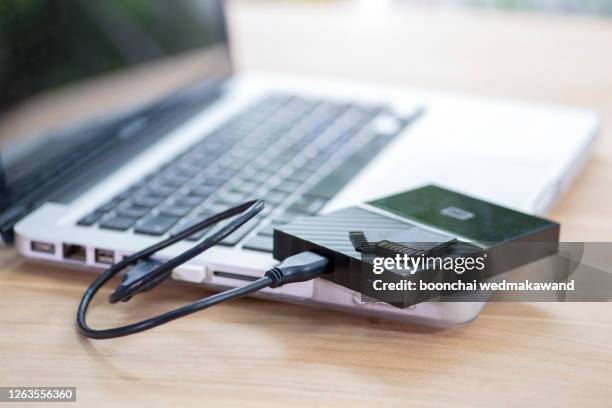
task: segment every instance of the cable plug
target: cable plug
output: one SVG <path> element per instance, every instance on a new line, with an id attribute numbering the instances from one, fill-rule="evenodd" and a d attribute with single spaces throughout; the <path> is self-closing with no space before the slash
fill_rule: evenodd
<path id="1" fill-rule="evenodd" d="M 132 268 L 125 273 L 121 282 L 117 287 L 114 292 L 109 295 L 109 303 L 115 303 L 119 301 L 126 302 L 130 300 L 136 294 L 148 291 L 152 289 L 161 283 L 170 276 L 171 271 L 168 271 L 150 283 L 146 284 L 143 284 L 143 278 L 160 266 L 162 262 L 151 259 L 142 259 Z"/>
<path id="2" fill-rule="evenodd" d="M 270 287 L 275 288 L 283 285 L 289 283 L 301 282 L 310 280 L 318 277 L 326 273 L 330 270 L 330 262 L 327 258 L 313 252 L 307 251 L 287 258 L 283 261 L 277 267 L 273 268 L 266 272 L 265 276 L 272 280 Z"/>

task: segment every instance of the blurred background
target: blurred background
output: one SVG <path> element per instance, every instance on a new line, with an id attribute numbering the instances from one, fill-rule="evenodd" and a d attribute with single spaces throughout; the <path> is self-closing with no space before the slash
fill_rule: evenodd
<path id="1" fill-rule="evenodd" d="M 612 0 L 227 0 L 227 11 L 233 62 L 237 71 L 328 77 L 370 83 L 376 83 L 588 107 L 601 113 L 605 127 L 600 146 L 587 166 L 587 183 L 579 183 L 575 189 L 589 191 L 612 182 L 606 172 L 588 170 L 608 168 L 611 156 L 602 152 L 612 151 L 612 138 L 606 126 L 612 116 Z M 0 140 L 10 134 L 24 134 L 46 126 L 62 117 L 75 118 L 80 114 L 114 108 L 130 99 L 159 96 L 200 76 L 208 61 L 194 51 L 194 46 L 214 40 L 218 31 L 198 23 L 206 13 L 206 0 L 106 0 L 102 2 L 86 0 L 1 0 L 0 5 L 0 102 Z M 609 239 L 612 226 L 600 222 L 601 216 L 612 217 L 610 210 L 586 194 L 572 194 L 559 209 L 580 203 L 583 214 L 564 219 L 564 223 L 586 239 Z M 95 98 L 80 99 L 67 96 L 76 90 L 73 79 L 93 77 L 97 80 L 77 81 L 79 88 Z M 16 32 L 8 29 L 7 19 L 19 19 L 24 22 Z M 41 30 L 48 18 L 58 22 L 58 30 Z M 37 95 L 32 101 L 35 109 L 25 109 L 23 102 L 29 95 Z M 57 35 L 67 27 L 72 31 L 70 37 Z M 159 55 L 177 57 L 159 63 Z M 25 53 L 25 48 L 37 50 L 36 55 Z M 129 76 L 121 67 L 132 66 Z M 2 64 L 9 59 L 19 64 Z M 38 95 L 42 89 L 54 91 Z M 85 49 L 81 44 L 96 44 Z M 38 47 L 22 47 L 34 43 Z"/>
<path id="2" fill-rule="evenodd" d="M 207 42 L 214 42 L 220 30 L 208 23 L 202 26 L 202 17 L 208 13 L 206 0 L 107 0 L 103 3 L 84 0 L 2 0 L 0 4 L 0 111 L 7 109 L 38 90 L 61 86 L 77 79 L 115 71 L 125 66 L 154 60 L 162 56 L 183 54 Z M 472 11 L 482 24 L 495 23 L 496 13 L 511 10 L 523 14 L 550 14 L 553 22 L 556 16 L 577 16 L 606 19 L 612 16 L 612 0 L 307 0 L 245 1 L 230 0 L 230 20 L 239 47 L 243 39 L 241 31 L 267 33 L 267 16 L 262 16 L 262 25 L 247 27 L 239 21 L 241 9 L 251 9 L 257 13 L 259 3 L 275 24 L 283 25 L 285 16 L 298 24 L 285 30 L 290 38 L 304 33 L 307 41 L 331 52 L 325 54 L 324 65 L 334 61 L 344 64 L 351 61 L 351 57 L 359 54 L 359 46 L 367 47 L 374 43 L 381 44 L 377 50 L 369 50 L 368 58 L 337 74 L 353 76 L 374 59 L 389 72 L 383 77 L 404 82 L 409 78 L 409 70 L 398 76 L 394 70 L 410 68 L 393 62 L 394 54 L 398 54 L 395 43 L 408 48 L 421 44 L 430 46 L 432 56 L 439 41 L 450 40 L 457 28 L 452 25 L 440 26 L 439 21 L 450 11 Z M 245 60 L 239 51 L 235 57 L 245 67 L 258 69 L 283 71 L 284 61 L 293 63 L 299 51 L 305 60 L 315 60 L 307 55 L 312 49 L 298 42 L 295 49 L 283 49 L 283 57 L 271 65 L 264 55 Z M 477 33 L 480 37 L 476 43 L 465 42 L 465 49 L 508 51 L 502 29 L 495 27 L 498 33 L 494 30 Z M 324 18 L 332 39 L 330 43 L 318 41 L 326 36 L 327 30 L 315 34 L 308 30 L 308 18 Z M 578 43 L 570 30 L 565 35 L 570 42 L 559 44 L 564 47 L 597 45 L 585 38 Z M 464 69 L 465 59 L 451 53 L 446 55 L 458 62 L 458 67 L 444 67 L 449 73 L 457 68 Z M 538 27 L 526 25 L 524 33 L 537 43 Z M 436 19 L 416 26 L 410 16 Z M 460 28 L 468 40 L 474 35 L 472 27 Z M 355 50 L 334 46 L 343 43 L 357 46 Z M 334 75 L 338 70 L 325 66 L 324 73 Z M 347 20 L 355 29 L 342 31 Z M 7 24 L 11 19 L 24 21 L 21 25 Z M 307 61 L 303 66 L 308 74 L 313 73 Z M 280 38 L 270 38 L 270 50 Z M 401 31 L 395 25 L 410 24 Z M 539 30 L 545 33 L 547 24 L 541 24 Z M 413 67 L 419 67 L 416 54 Z M 51 28 L 50 21 L 56 22 L 55 29 Z M 36 49 L 36 56 L 26 51 Z M 316 15 L 324 11 L 328 16 Z M 250 47 L 261 52 L 261 47 Z M 422 14 L 423 10 L 429 10 L 427 15 Z M 12 64 L 2 64 L 9 59 Z"/>
<path id="3" fill-rule="evenodd" d="M 413 1 L 425 4 L 452 6 L 472 6 L 509 9 L 522 10 L 573 13 L 602 14 L 612 14 L 612 1 L 608 0 L 415 0 Z"/>
<path id="4" fill-rule="evenodd" d="M 0 110 L 14 104 L 37 90 L 66 84 L 72 81 L 119 69 L 127 65 L 150 61 L 162 56 L 181 53 L 218 40 L 220 30 L 215 26 L 216 20 L 206 19 L 203 25 L 203 17 L 209 16 L 207 2 L 187 0 L 105 0 L 104 4 L 95 1 L 81 0 L 17 0 L 3 0 L 0 4 Z M 1 64 L 10 59 L 12 64 Z"/>

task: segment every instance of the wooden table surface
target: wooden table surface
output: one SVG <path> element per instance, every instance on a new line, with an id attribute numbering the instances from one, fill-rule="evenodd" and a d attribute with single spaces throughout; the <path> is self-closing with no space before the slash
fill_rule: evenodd
<path id="1" fill-rule="evenodd" d="M 36 264 L 21 259 L 10 249 L 0 249 L 0 385 L 75 385 L 80 405 L 106 406 L 123 401 L 145 406 L 199 403 L 204 406 L 380 405 L 385 406 L 612 406 L 612 304 L 490 304 L 476 321 L 462 329 L 434 330 L 245 298 L 136 336 L 108 341 L 89 341 L 78 335 L 74 322 L 76 305 L 94 275 L 61 267 Z M 236 61 L 240 69 L 335 76 L 359 80 L 546 101 L 592 107 L 601 113 L 605 129 L 593 155 L 569 193 L 551 215 L 562 224 L 564 240 L 607 241 L 612 234 L 612 21 L 593 18 L 411 7 L 397 1 L 386 7 L 380 2 L 371 2 L 367 12 L 347 2 L 252 2 L 240 1 L 229 5 Z M 200 288 L 172 282 L 128 304 L 109 307 L 100 300 L 93 308 L 92 321 L 97 327 L 121 323 L 175 307 L 203 296 Z"/>

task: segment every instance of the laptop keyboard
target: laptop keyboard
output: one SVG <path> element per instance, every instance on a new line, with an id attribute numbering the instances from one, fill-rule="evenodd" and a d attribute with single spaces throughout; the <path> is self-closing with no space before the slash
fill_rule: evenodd
<path id="1" fill-rule="evenodd" d="M 175 233 L 218 212 L 253 198 L 263 198 L 267 205 L 261 213 L 224 240 L 221 244 L 268 252 L 272 250 L 272 234 L 274 226 L 290 222 L 300 217 L 317 214 L 336 193 L 343 187 L 383 148 L 399 133 L 407 121 L 394 120 L 399 124 L 392 132 L 377 132 L 373 123 L 383 117 L 390 117 L 381 106 L 361 106 L 353 104 L 310 100 L 287 95 L 270 95 L 252 105 L 223 124 L 200 141 L 78 221 L 78 225 L 157 236 Z M 188 238 L 193 241 L 201 239 L 208 231 L 202 231 Z"/>

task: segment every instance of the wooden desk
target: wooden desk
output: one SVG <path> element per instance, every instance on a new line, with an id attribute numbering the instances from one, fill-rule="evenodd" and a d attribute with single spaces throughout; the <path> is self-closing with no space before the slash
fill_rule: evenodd
<path id="1" fill-rule="evenodd" d="M 91 342 L 78 335 L 74 323 L 76 305 L 93 276 L 63 268 L 38 265 L 19 258 L 11 249 L 0 249 L 0 385 L 76 385 L 79 404 L 104 406 L 120 401 L 144 406 L 197 403 L 208 406 L 376 405 L 459 406 L 609 406 L 612 402 L 612 304 L 489 304 L 477 321 L 464 328 L 440 331 L 349 316 L 331 312 L 250 299 L 237 301 L 139 335 L 110 341 Z M 355 79 L 583 105 L 599 110 L 606 126 L 591 161 L 552 216 L 563 224 L 563 239 L 610 241 L 612 229 L 612 109 L 612 21 L 584 18 L 411 8 L 395 2 L 392 10 L 376 8 L 369 18 L 350 4 L 320 2 L 279 4 L 241 1 L 231 4 L 231 19 L 237 62 L 242 69 L 343 76 Z M 92 322 L 99 326 L 111 325 L 162 311 L 202 296 L 201 289 L 174 282 L 128 304 L 109 307 L 100 300 L 93 309 Z"/>

